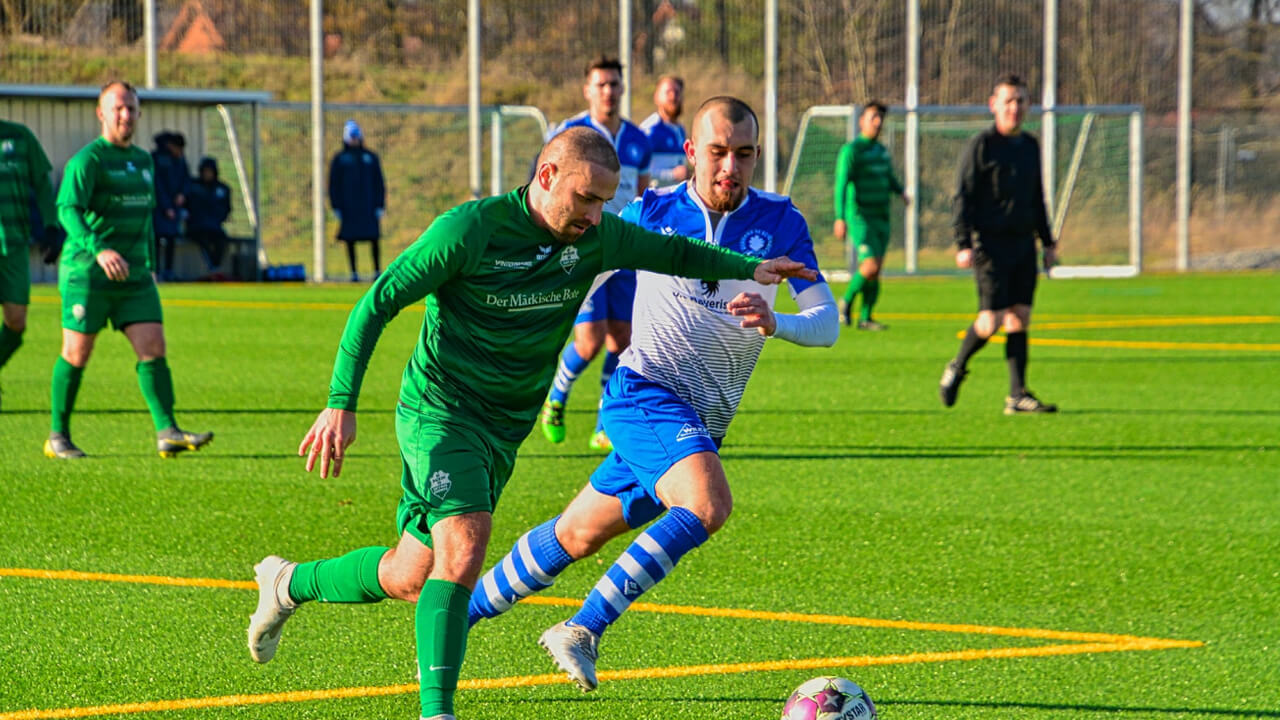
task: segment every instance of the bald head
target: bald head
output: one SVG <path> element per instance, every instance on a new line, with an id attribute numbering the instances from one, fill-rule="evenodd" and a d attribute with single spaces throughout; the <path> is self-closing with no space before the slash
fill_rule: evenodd
<path id="1" fill-rule="evenodd" d="M 140 112 L 139 103 L 136 91 L 132 85 L 123 81 L 116 80 L 106 83 L 100 92 L 98 105 L 96 112 L 102 126 L 102 136 L 113 144 L 122 147 L 127 147 L 132 143 L 132 139 Z"/>
<path id="2" fill-rule="evenodd" d="M 753 141 L 758 137 L 759 125 L 758 120 L 753 110 L 745 102 L 730 96 L 715 96 L 703 102 L 696 111 L 691 125 L 694 145 L 698 143 L 699 134 L 704 125 L 702 121 L 707 115 L 712 114 L 725 119 L 732 125 L 737 126 L 749 120 L 751 124 L 751 130 Z"/>
<path id="3" fill-rule="evenodd" d="M 538 159 L 538 164 L 551 163 L 566 171 L 572 171 L 578 163 L 585 162 L 597 165 L 615 173 L 620 171 L 620 164 L 615 150 L 611 142 L 600 133 L 593 129 L 585 127 L 574 127 L 561 132 L 549 141 L 543 149 Z"/>

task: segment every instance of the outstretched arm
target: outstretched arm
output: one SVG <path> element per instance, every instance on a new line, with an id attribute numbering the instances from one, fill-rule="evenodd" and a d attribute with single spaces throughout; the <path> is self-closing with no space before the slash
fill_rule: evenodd
<path id="1" fill-rule="evenodd" d="M 803 346 L 818 346 L 829 347 L 835 343 L 839 336 L 838 313 L 834 297 L 827 283 L 815 283 L 795 297 L 801 311 L 795 314 L 775 313 L 757 293 L 741 293 L 728 304 L 730 314 L 743 318 L 742 327 L 755 327 L 765 336 L 778 338 Z"/>

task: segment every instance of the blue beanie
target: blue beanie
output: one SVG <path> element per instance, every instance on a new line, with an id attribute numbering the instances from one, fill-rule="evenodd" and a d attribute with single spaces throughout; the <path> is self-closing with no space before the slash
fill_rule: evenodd
<path id="1" fill-rule="evenodd" d="M 354 119 L 348 119 L 344 125 L 343 130 L 343 139 L 344 143 L 350 143 L 354 140 L 359 140 L 363 137 L 360 127 Z"/>

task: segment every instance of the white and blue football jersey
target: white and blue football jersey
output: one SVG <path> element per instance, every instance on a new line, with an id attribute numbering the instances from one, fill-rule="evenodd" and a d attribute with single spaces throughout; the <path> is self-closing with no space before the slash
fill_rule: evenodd
<path id="1" fill-rule="evenodd" d="M 686 137 L 684 129 L 681 125 L 665 122 L 658 113 L 654 112 L 640 124 L 640 128 L 647 134 L 652 150 L 650 173 L 661 186 L 671 185 L 678 182 L 672 175 L 673 169 L 686 164 L 686 155 L 683 147 Z"/>
<path id="2" fill-rule="evenodd" d="M 644 132 L 629 120 L 623 119 L 617 135 L 611 135 L 608 129 L 596 122 L 586 110 L 567 119 L 549 133 L 548 140 L 569 128 L 579 126 L 593 128 L 611 140 L 617 153 L 621 167 L 619 183 L 615 196 L 603 206 L 605 210 L 616 215 L 640 194 L 639 175 L 650 173 L 651 157 L 651 148 L 647 137 Z"/>
<path id="3" fill-rule="evenodd" d="M 747 280 L 708 281 L 667 276 L 638 270 L 631 343 L 620 357 L 620 364 L 673 391 L 697 411 L 713 438 L 725 436 L 766 339 L 754 328 L 741 328 L 741 319 L 728 314 L 727 304 L 741 292 L 757 292 L 772 305 L 776 298 L 776 287 Z M 683 235 L 762 259 L 786 256 L 816 270 L 817 261 L 805 218 L 787 197 L 750 188 L 741 206 L 723 216 L 714 228 L 710 213 L 687 182 L 671 187 L 649 191 L 626 207 L 621 217 L 654 232 Z M 794 277 L 787 281 L 793 297 L 816 283 L 826 283 L 820 275 L 816 282 Z"/>

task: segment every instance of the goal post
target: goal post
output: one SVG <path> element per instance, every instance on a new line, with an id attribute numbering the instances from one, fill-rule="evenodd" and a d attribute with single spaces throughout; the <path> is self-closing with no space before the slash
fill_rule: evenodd
<path id="1" fill-rule="evenodd" d="M 1049 203 L 1055 235 L 1062 240 L 1061 255 L 1070 264 L 1054 270 L 1057 277 L 1109 277 L 1137 275 L 1142 265 L 1143 110 L 1139 105 L 1093 105 L 1054 107 L 1055 148 L 1043 148 L 1047 166 L 1051 160 L 1056 195 Z M 900 178 L 909 176 L 903 164 L 908 144 L 915 142 L 918 181 L 914 212 L 901 212 L 901 205 L 895 202 L 891 249 L 886 265 L 912 272 L 954 269 L 951 224 L 952 199 L 957 162 L 968 139 L 992 123 L 987 106 L 918 106 L 916 138 L 910 132 L 904 107 L 894 105 L 884 119 L 880 139 L 890 153 Z M 809 107 L 799 122 L 783 186 L 809 222 L 821 263 L 844 268 L 849 261 L 847 245 L 832 237 L 834 164 L 841 146 L 856 136 L 860 105 Z M 1030 109 L 1024 128 L 1039 135 L 1043 111 L 1037 106 Z M 903 237 L 917 238 L 912 248 L 904 247 Z"/>

